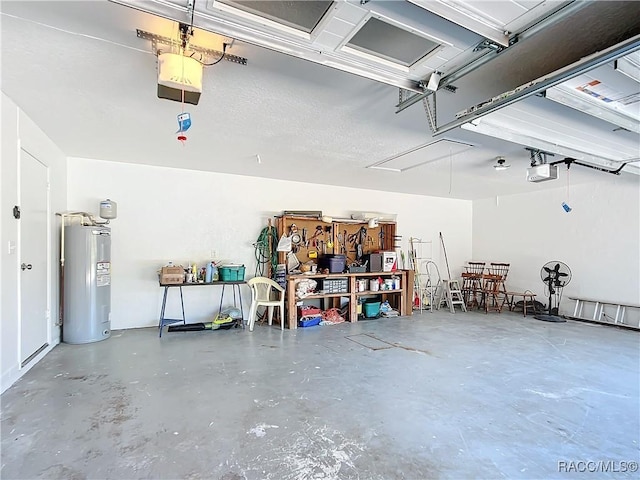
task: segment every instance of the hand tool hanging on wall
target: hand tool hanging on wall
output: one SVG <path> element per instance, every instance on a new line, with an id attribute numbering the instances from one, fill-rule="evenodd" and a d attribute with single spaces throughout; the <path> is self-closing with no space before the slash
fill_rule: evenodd
<path id="1" fill-rule="evenodd" d="M 361 227 L 358 233 L 359 233 L 359 242 L 361 245 L 365 243 L 366 241 L 367 234 L 367 230 L 365 227 Z"/>
<path id="2" fill-rule="evenodd" d="M 292 246 L 293 253 L 297 253 L 300 247 L 302 242 L 302 238 L 295 223 L 292 223 L 289 228 L 289 236 L 291 240 Z"/>
<path id="3" fill-rule="evenodd" d="M 361 227 L 357 234 L 356 243 L 357 241 L 356 248 L 356 259 L 359 263 L 363 256 L 363 245 L 366 241 L 367 235 L 367 230 L 365 227 Z"/>
<path id="4" fill-rule="evenodd" d="M 327 248 L 329 249 L 333 249 L 334 245 L 333 240 L 333 224 L 332 226 L 326 227 L 325 231 L 329 233 L 329 238 L 327 242 Z"/>
<path id="5" fill-rule="evenodd" d="M 338 238 L 337 236 L 339 247 L 340 245 L 340 253 L 343 254 L 346 252 L 345 246 L 344 243 L 344 238 L 342 233 L 338 233 Z"/>
<path id="6" fill-rule="evenodd" d="M 308 241 L 311 241 L 313 248 L 318 248 L 318 239 L 322 234 L 323 233 L 323 229 L 321 225 L 317 225 L 315 230 L 313 234 Z"/>

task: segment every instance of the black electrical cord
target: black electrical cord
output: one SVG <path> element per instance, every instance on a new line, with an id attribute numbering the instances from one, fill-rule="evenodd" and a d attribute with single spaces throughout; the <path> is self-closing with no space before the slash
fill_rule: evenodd
<path id="1" fill-rule="evenodd" d="M 215 65 L 220 62 L 224 58 L 227 46 L 227 43 L 223 43 L 223 49 L 222 54 L 219 59 L 211 63 L 205 63 L 201 61 L 199 61 L 202 65 L 206 67 Z"/>
<path id="2" fill-rule="evenodd" d="M 629 160 L 623 163 L 615 170 L 608 169 L 603 167 L 593 165 L 581 162 L 575 159 L 566 157 L 565 159 L 553 162 L 550 162 L 550 165 L 555 165 L 563 163 L 567 164 L 567 168 L 570 168 L 571 164 L 574 164 L 585 167 L 611 174 L 620 175 L 620 173 L 625 166 L 630 163 L 634 163 L 638 161 L 638 159 Z"/>

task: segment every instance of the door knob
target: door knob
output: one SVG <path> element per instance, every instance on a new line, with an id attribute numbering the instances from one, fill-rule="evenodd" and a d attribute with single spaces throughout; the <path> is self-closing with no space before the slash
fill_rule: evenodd
<path id="1" fill-rule="evenodd" d="M 23 263 L 21 264 L 21 268 L 24 272 L 24 270 L 31 270 L 32 268 L 32 264 L 27 264 Z"/>

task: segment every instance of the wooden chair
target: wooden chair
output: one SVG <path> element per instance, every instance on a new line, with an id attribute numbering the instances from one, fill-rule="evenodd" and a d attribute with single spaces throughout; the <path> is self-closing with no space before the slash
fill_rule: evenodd
<path id="1" fill-rule="evenodd" d="M 488 273 L 482 276 L 482 304 L 487 314 L 489 309 L 497 311 L 500 313 L 503 306 L 509 300 L 505 283 L 510 266 L 508 263 L 503 263 L 491 262 L 487 268 Z"/>
<path id="2" fill-rule="evenodd" d="M 510 265 L 509 263 L 497 263 L 491 262 L 488 268 L 488 273 L 492 275 L 497 275 L 501 276 L 499 288 L 502 293 L 506 294 L 507 289 L 506 288 L 506 279 L 509 271 Z"/>
<path id="3" fill-rule="evenodd" d="M 504 294 L 501 289 L 502 281 L 502 275 L 486 274 L 482 276 L 482 297 L 481 304 L 484 308 L 487 314 L 491 308 L 501 314 L 501 310 L 504 303 Z"/>
<path id="4" fill-rule="evenodd" d="M 482 277 L 485 267 L 485 262 L 469 262 L 465 268 L 466 271 L 461 274 L 463 281 L 461 290 L 465 303 L 468 307 L 474 306 L 479 307 L 481 301 L 482 291 Z"/>

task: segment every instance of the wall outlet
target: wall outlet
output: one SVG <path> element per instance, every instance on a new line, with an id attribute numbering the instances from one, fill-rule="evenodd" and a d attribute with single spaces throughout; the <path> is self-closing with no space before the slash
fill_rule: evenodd
<path id="1" fill-rule="evenodd" d="M 214 260 L 217 258 L 217 251 L 213 249 L 211 250 L 210 251 L 210 257 L 213 261 Z"/>

